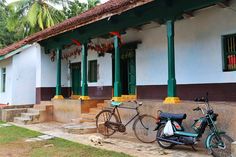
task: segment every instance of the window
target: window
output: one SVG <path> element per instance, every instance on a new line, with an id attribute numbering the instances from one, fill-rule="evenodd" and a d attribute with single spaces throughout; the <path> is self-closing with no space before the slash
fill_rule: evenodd
<path id="1" fill-rule="evenodd" d="M 226 35 L 222 37 L 223 51 L 223 71 L 235 71 L 236 69 L 236 34 L 232 34 L 230 35 Z"/>
<path id="2" fill-rule="evenodd" d="M 89 61 L 88 67 L 89 65 L 88 70 L 89 68 L 88 73 L 88 81 L 91 82 L 97 82 L 97 60 L 91 60 L 93 61 Z"/>
<path id="3" fill-rule="evenodd" d="M 6 88 L 6 68 L 2 68 L 1 73 L 2 77 L 1 75 L 1 81 L 2 79 L 1 84 L 1 92 L 5 92 Z"/>

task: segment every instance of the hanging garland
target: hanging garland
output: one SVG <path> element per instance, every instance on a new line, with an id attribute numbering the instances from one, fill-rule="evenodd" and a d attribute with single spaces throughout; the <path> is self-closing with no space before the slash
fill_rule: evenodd
<path id="1" fill-rule="evenodd" d="M 108 52 L 113 50 L 114 49 L 114 45 L 113 42 L 109 42 L 111 43 L 106 43 L 96 44 L 92 43 L 88 44 L 88 50 L 96 51 L 97 52 L 99 56 L 104 56 L 104 54 Z M 80 55 L 82 50 L 81 47 L 81 43 L 75 39 L 72 39 L 72 42 L 78 46 L 80 47 L 75 49 L 75 50 L 63 53 L 62 55 L 62 59 L 64 59 L 68 60 L 68 58 L 73 57 L 75 58 L 78 54 L 78 56 Z M 119 43 L 119 47 L 123 46 L 122 45 L 122 42 L 120 33 L 118 32 L 110 32 L 109 34 L 114 36 L 118 36 L 120 42 Z M 56 54 L 54 50 L 51 54 L 51 58 L 50 56 L 52 62 L 56 61 L 55 60 Z"/>
<path id="2" fill-rule="evenodd" d="M 113 50 L 114 49 L 114 45 L 113 43 L 109 43 L 95 44 L 91 43 L 88 45 L 88 49 L 94 51 L 95 51 L 99 54 L 97 55 L 101 55 L 101 56 L 106 53 Z M 81 47 L 79 47 L 74 50 L 66 52 L 62 54 L 62 59 L 64 59 L 68 60 L 68 58 L 74 57 L 74 59 L 77 55 L 80 56 L 82 50 Z M 55 51 L 52 51 L 50 57 L 52 62 L 56 61 L 55 60 L 56 55 Z M 120 45 L 121 47 L 121 44 Z"/>

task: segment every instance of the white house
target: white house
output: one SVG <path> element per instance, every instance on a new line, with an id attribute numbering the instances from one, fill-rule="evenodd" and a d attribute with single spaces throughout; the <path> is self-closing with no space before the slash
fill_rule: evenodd
<path id="1" fill-rule="evenodd" d="M 211 100 L 236 102 L 236 17 L 236 0 L 231 1 L 229 5 L 220 0 L 201 2 L 181 4 L 167 4 L 163 1 L 158 2 L 150 0 L 142 1 L 137 0 L 131 3 L 124 1 L 118 5 L 108 2 L 71 20 L 62 23 L 54 27 L 35 34 L 23 40 L 14 47 L 14 45 L 0 51 L 3 57 L 0 62 L 1 74 L 1 81 L 0 104 L 29 104 L 38 103 L 43 100 L 49 100 L 53 98 L 59 98 L 106 99 L 125 100 L 131 98 L 164 100 L 169 97 L 171 102 L 182 100 L 192 100 L 195 96 L 199 96 L 209 92 Z M 174 20 L 161 18 L 168 15 L 151 8 L 156 7 L 160 10 L 164 7 L 169 8 L 171 13 L 178 15 L 175 10 L 182 6 L 181 16 Z M 116 7 L 117 12 L 105 12 L 111 4 Z M 171 43 L 169 43 L 169 54 L 168 51 L 168 38 L 170 42 L 174 41 L 174 56 L 171 55 Z M 122 35 L 109 33 L 112 25 L 115 31 L 119 31 Z M 134 16 L 130 23 L 125 17 Z M 157 16 L 152 17 L 151 13 L 156 11 Z M 175 37 L 172 41 L 173 33 L 173 27 L 175 31 Z M 105 13 L 100 15 L 102 7 Z M 120 50 L 118 59 L 116 50 Z M 98 28 L 101 24 L 105 28 Z M 93 14 L 99 17 L 88 16 Z M 87 22 L 82 20 L 87 17 Z M 119 47 L 119 39 L 122 43 Z M 108 21 L 107 25 L 102 24 Z M 95 33 L 99 32 L 100 36 Z M 174 80 L 176 79 L 176 86 Z"/>

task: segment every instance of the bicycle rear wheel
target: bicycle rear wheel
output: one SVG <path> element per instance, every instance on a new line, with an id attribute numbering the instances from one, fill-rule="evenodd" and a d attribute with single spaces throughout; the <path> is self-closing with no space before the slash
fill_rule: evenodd
<path id="1" fill-rule="evenodd" d="M 114 130 L 110 127 L 105 126 L 105 123 L 108 121 L 118 123 L 118 118 L 116 114 L 112 114 L 112 111 L 108 110 L 104 110 L 100 112 L 96 117 L 96 122 L 97 132 L 103 135 L 108 137 L 114 134 L 116 131 Z"/>
<path id="2" fill-rule="evenodd" d="M 133 128 L 135 135 L 141 142 L 148 143 L 152 143 L 156 141 L 156 131 L 154 131 L 156 126 L 156 118 L 150 115 L 141 115 L 143 116 L 139 116 L 139 118 L 135 120 L 134 125 L 133 123 Z"/>

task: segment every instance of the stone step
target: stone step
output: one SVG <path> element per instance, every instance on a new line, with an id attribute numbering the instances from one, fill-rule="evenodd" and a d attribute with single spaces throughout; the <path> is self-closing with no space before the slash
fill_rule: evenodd
<path id="1" fill-rule="evenodd" d="M 27 113 L 33 113 L 37 114 L 35 113 L 40 114 L 40 112 L 44 112 L 46 110 L 42 109 L 29 108 L 28 110 L 27 108 Z"/>
<path id="2" fill-rule="evenodd" d="M 32 121 L 37 120 L 39 120 L 40 114 L 38 113 L 21 113 L 21 117 L 26 118 L 28 118 L 32 120 Z"/>
<path id="3" fill-rule="evenodd" d="M 96 114 L 96 115 L 103 109 L 97 108 L 90 108 L 89 111 L 90 114 Z"/>
<path id="4" fill-rule="evenodd" d="M 81 118 L 84 119 L 91 120 L 95 120 L 96 118 L 96 114 L 84 113 L 82 115 L 81 113 Z"/>
<path id="5" fill-rule="evenodd" d="M 22 125 L 31 124 L 31 119 L 30 118 L 18 117 L 14 117 L 14 123 L 21 124 Z"/>
<path id="6" fill-rule="evenodd" d="M 232 143 L 231 145 L 231 149 L 232 155 L 231 153 L 232 157 L 236 157 L 236 141 Z"/>
<path id="7" fill-rule="evenodd" d="M 102 109 L 107 106 L 104 105 L 104 103 L 98 103 L 97 106 L 97 108 Z"/>
<path id="8" fill-rule="evenodd" d="M 95 123 L 83 123 L 81 124 L 70 124 L 66 126 L 64 126 L 64 131 L 69 133 L 76 134 L 87 134 L 96 133 L 97 131 Z"/>

